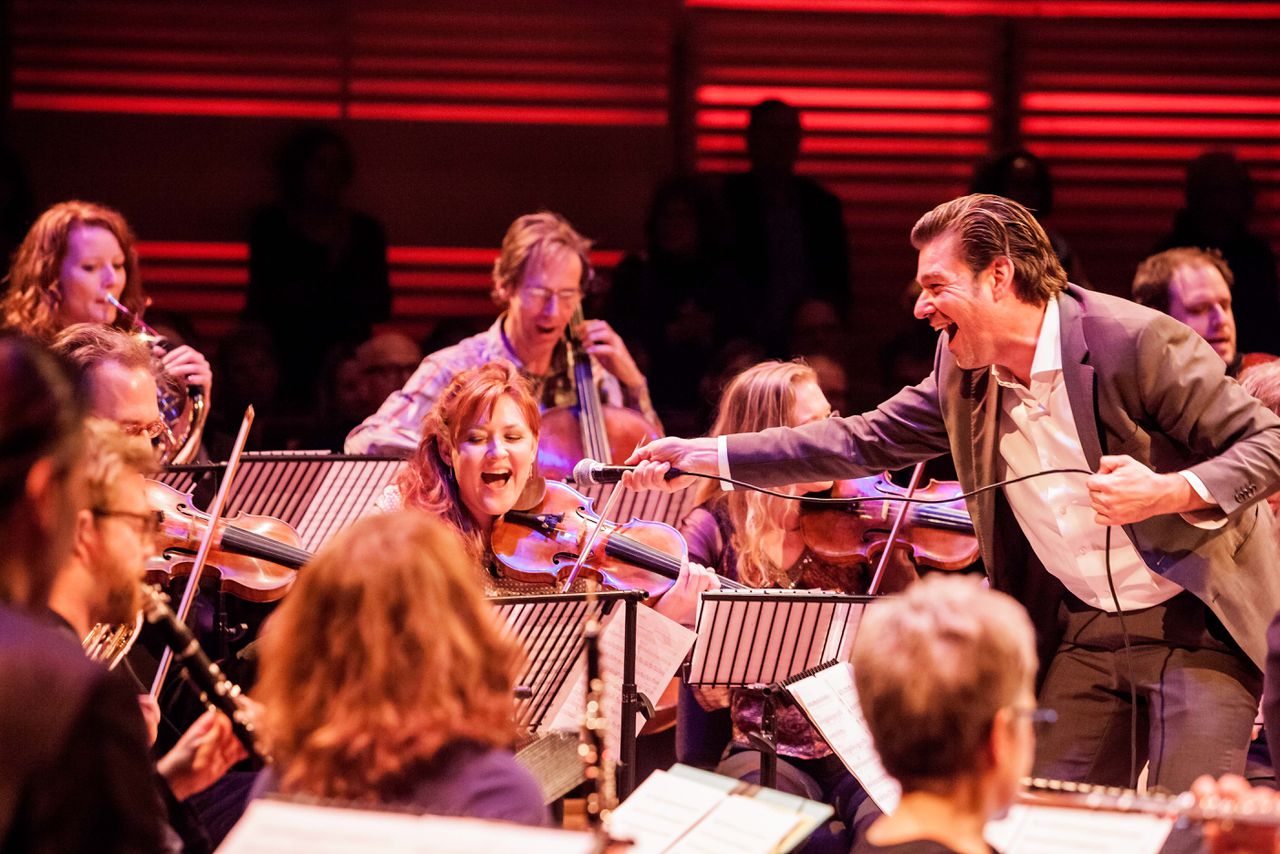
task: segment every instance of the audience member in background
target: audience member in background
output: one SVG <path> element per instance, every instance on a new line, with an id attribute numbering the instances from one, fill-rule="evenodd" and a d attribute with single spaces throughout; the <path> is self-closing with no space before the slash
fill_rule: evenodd
<path id="1" fill-rule="evenodd" d="M 484 601 L 475 579 L 481 570 L 460 536 L 440 520 L 413 510 L 365 517 L 335 535 L 316 555 L 264 629 L 261 677 L 254 696 L 265 705 L 265 727 L 276 763 L 259 788 L 365 804 L 394 804 L 427 813 L 548 825 L 549 817 L 538 785 L 510 754 L 517 738 L 512 713 L 513 694 L 522 652 Z"/>
<path id="2" fill-rule="evenodd" d="M 280 395 L 294 404 L 313 404 L 320 370 L 329 349 L 342 343 L 355 345 L 369 337 L 374 323 L 388 319 L 391 307 L 386 239 L 380 222 L 349 207 L 347 197 L 355 170 L 354 156 L 345 138 L 327 127 L 309 127 L 290 139 L 282 149 L 278 164 L 281 201 L 257 214 L 251 226 L 249 244 L 249 282 L 244 316 L 267 329 L 281 373 Z"/>
<path id="3" fill-rule="evenodd" d="M 142 289 L 134 234 L 120 213 L 104 206 L 77 200 L 58 203 L 41 214 L 15 253 L 8 277 L 8 289 L 0 305 L 4 326 L 47 343 L 66 326 L 81 323 L 108 324 L 124 330 L 132 329 L 133 321 L 107 301 L 108 293 L 136 315 L 141 314 L 149 303 Z M 212 371 L 207 358 L 187 344 L 166 351 L 154 348 L 166 372 L 178 382 L 204 387 L 207 398 L 211 397 Z"/>
<path id="4" fill-rule="evenodd" d="M 1237 326 L 1233 309 L 1232 272 L 1218 251 L 1183 247 L 1164 251 L 1146 259 L 1139 265 L 1132 287 L 1133 301 L 1163 312 L 1186 324 L 1210 344 L 1227 365 L 1227 373 L 1236 378 L 1250 364 L 1275 358 L 1265 354 L 1243 354 L 1237 348 Z"/>
<path id="5" fill-rule="evenodd" d="M 1277 272 L 1277 259 L 1266 239 L 1249 231 L 1255 198 L 1253 183 L 1247 168 L 1230 152 L 1214 151 L 1201 154 L 1187 165 L 1185 187 L 1185 207 L 1176 214 L 1172 231 L 1158 242 L 1157 250 L 1181 247 L 1194 247 L 1219 250 L 1234 275 L 1233 295 L 1237 328 L 1238 349 L 1242 352 L 1274 352 L 1277 347 L 1276 330 L 1280 328 L 1280 283 Z"/>
<path id="6" fill-rule="evenodd" d="M 733 292 L 726 270 L 717 257 L 712 201 L 697 180 L 677 176 L 662 183 L 655 192 L 646 221 L 646 251 L 626 255 L 614 271 L 604 315 L 629 345 L 640 368 L 650 379 L 654 405 L 669 430 L 699 432 L 699 384 L 702 372 L 723 335 L 715 301 L 718 295 L 731 300 Z"/>
<path id="7" fill-rule="evenodd" d="M 1036 740 L 1032 725 L 1037 717 L 1034 683 L 1037 667 L 1033 626 L 1024 609 L 1012 598 L 968 579 L 934 576 L 866 610 L 854 648 L 853 667 L 860 706 L 885 770 L 902 785 L 902 799 L 893 813 L 874 820 L 853 850 L 855 854 L 988 854 L 993 851 L 982 837 L 986 821 L 1002 816 L 1015 799 L 1022 778 L 1031 772 Z"/>
<path id="8" fill-rule="evenodd" d="M 84 402 L 66 366 L 30 339 L 4 335 L 0 340 L 0 687 L 0 850 L 32 852 L 98 851 L 147 852 L 161 850 L 162 809 L 151 782 L 145 729 L 134 693 L 126 682 L 85 658 L 78 642 L 45 622 L 49 588 L 74 547 L 77 515 L 87 506 L 82 461 Z"/>
<path id="9" fill-rule="evenodd" d="M 256 416 L 248 444 L 250 450 L 297 449 L 299 438 L 312 429 L 313 413 L 295 404 L 291 405 L 285 400 L 282 391 L 282 373 L 264 326 L 250 322 L 241 322 L 219 341 L 216 356 L 219 374 L 223 378 L 220 391 L 220 406 L 212 412 L 206 430 L 207 444 L 214 459 L 225 459 L 233 444 L 247 406 L 254 405 Z"/>
<path id="10" fill-rule="evenodd" d="M 1002 153 L 980 163 L 975 169 L 970 189 L 970 193 L 986 193 L 1003 196 L 1017 201 L 1035 213 L 1037 219 L 1043 226 L 1070 282 L 1087 288 L 1089 284 L 1080 259 L 1063 234 L 1050 224 L 1054 203 L 1054 189 L 1050 168 L 1045 161 L 1026 149 L 1014 149 Z"/>
<path id="11" fill-rule="evenodd" d="M 723 491 L 717 483 L 699 488 L 694 508 L 678 526 L 688 543 L 690 560 L 714 569 L 718 574 L 755 588 L 814 588 L 864 593 L 870 579 L 855 567 L 830 565 L 808 546 L 800 532 L 799 503 L 744 490 Z M 727 693 L 691 692 L 682 686 L 677 734 L 680 762 L 716 769 L 727 775 L 757 783 L 759 759 L 750 739 L 761 732 L 765 695 L 759 690 L 737 689 Z M 740 373 L 724 391 L 712 436 L 779 426 L 798 426 L 826 419 L 833 413 L 812 369 L 800 362 L 763 362 Z M 848 828 L 865 793 L 794 702 L 782 695 L 775 700 L 775 726 L 780 788 L 830 804 Z M 807 852 L 848 849 L 847 835 L 819 831 L 806 847 Z M 831 482 L 790 485 L 783 490 L 794 495 L 830 490 Z M 732 724 L 730 756 L 720 764 L 721 754 L 729 738 Z M 728 704 L 729 716 L 713 709 Z"/>
<path id="12" fill-rule="evenodd" d="M 540 409 L 577 402 L 565 339 L 566 330 L 593 274 L 588 255 L 591 244 L 560 215 L 545 211 L 519 217 L 508 229 L 493 270 L 494 298 L 504 309 L 488 330 L 426 357 L 403 388 L 395 392 L 347 438 L 346 450 L 351 453 L 410 453 L 418 445 L 422 423 L 453 378 L 462 371 L 498 360 L 514 366 L 531 384 Z M 591 319 L 576 330 L 599 369 L 592 372 L 605 404 L 633 408 L 659 429 L 660 421 L 650 402 L 648 384 L 619 334 L 605 320 Z"/>
<path id="13" fill-rule="evenodd" d="M 762 345 L 770 356 L 786 356 L 786 332 L 798 307 L 809 298 L 830 302 L 843 320 L 847 315 L 850 303 L 849 247 L 840 200 L 812 179 L 795 174 L 801 147 L 802 128 L 799 110 L 780 100 L 768 99 L 752 107 L 746 137 L 750 170 L 724 178 L 723 203 L 730 230 L 729 259 L 735 270 L 734 291 L 720 295 L 716 301 L 730 335 L 744 336 Z"/>
<path id="14" fill-rule="evenodd" d="M 360 378 L 359 383 L 365 409 L 360 418 L 373 413 L 387 399 L 406 384 L 422 360 L 423 354 L 417 343 L 403 333 L 395 331 L 384 331 L 376 334 L 356 348 L 355 356 Z"/>

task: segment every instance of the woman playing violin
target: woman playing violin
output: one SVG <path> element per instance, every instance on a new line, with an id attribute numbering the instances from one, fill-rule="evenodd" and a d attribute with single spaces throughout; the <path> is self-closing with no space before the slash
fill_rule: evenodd
<path id="1" fill-rule="evenodd" d="M 488 330 L 426 357 L 404 387 L 389 398 L 347 437 L 345 448 L 349 453 L 410 453 L 419 440 L 422 422 L 456 374 L 492 361 L 507 361 L 529 380 L 541 409 L 576 402 L 564 333 L 593 276 L 588 254 L 591 244 L 560 215 L 545 211 L 518 218 L 508 229 L 493 270 L 493 298 L 505 310 Z M 585 341 L 585 351 L 604 369 L 594 371 L 604 403 L 637 410 L 656 427 L 660 423 L 649 399 L 647 384 L 621 337 L 603 320 L 587 320 L 574 331 Z"/>
<path id="2" fill-rule="evenodd" d="M 423 422 L 420 442 L 410 463 L 378 502 L 385 510 L 402 506 L 423 509 L 447 522 L 465 538 L 473 554 L 488 568 L 483 580 L 487 594 L 494 595 L 548 591 L 545 585 L 534 586 L 505 576 L 489 547 L 495 521 L 512 509 L 528 509 L 540 502 L 545 486 L 535 469 L 541 420 L 538 407 L 528 383 L 509 362 L 497 361 L 462 372 L 453 378 Z M 680 622 L 692 624 L 698 593 L 716 586 L 714 572 L 685 562 L 679 578 L 654 606 L 659 612 Z"/>
<path id="3" fill-rule="evenodd" d="M 857 589 L 865 583 L 866 568 L 828 565 L 808 548 L 800 534 L 800 503 L 740 490 L 727 492 L 707 481 L 696 505 L 679 527 L 689 543 L 691 559 L 716 568 L 721 574 L 755 587 Z M 797 426 L 831 417 L 832 411 L 811 368 L 802 363 L 768 361 L 747 369 L 733 379 L 723 393 L 712 435 L 782 426 Z M 703 710 L 726 703 L 723 693 L 700 692 L 697 698 L 686 688 L 681 695 L 678 730 L 679 758 L 685 763 L 715 767 L 732 726 L 730 756 L 720 767 L 721 774 L 756 779 L 759 759 L 749 748 L 748 735 L 760 732 L 764 697 L 759 691 L 735 690 L 728 695 L 729 721 L 722 712 Z M 775 698 L 779 788 L 831 803 L 849 828 L 856 808 L 865 796 L 858 784 L 808 722 L 800 710 L 784 698 Z M 829 490 L 831 482 L 794 485 L 786 490 L 796 495 Z M 826 843 L 848 847 L 842 839 L 811 840 L 809 850 L 823 850 Z"/>

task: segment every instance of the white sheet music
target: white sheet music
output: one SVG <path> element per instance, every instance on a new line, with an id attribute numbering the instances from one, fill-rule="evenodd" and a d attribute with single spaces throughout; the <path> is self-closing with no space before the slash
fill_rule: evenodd
<path id="1" fill-rule="evenodd" d="M 901 798 L 901 786 L 883 767 L 862 713 L 855 686 L 852 665 L 842 661 L 788 686 L 787 690 L 798 702 L 811 722 L 852 774 L 856 777 L 882 811 L 892 813 Z"/>
<path id="2" fill-rule="evenodd" d="M 1084 850 L 1094 854 L 1156 854 L 1163 846 L 1173 826 L 1173 820 L 1147 815 L 1031 805 L 1014 805 L 1005 819 L 988 823 L 984 831 L 988 843 L 1005 854 L 1075 854 Z"/>
<path id="3" fill-rule="evenodd" d="M 310 854 L 363 854 L 370 851 L 398 854 L 469 854 L 476 851 L 519 851 L 523 854 L 588 854 L 595 850 L 595 840 L 590 834 L 525 826 L 508 823 L 318 806 L 265 799 L 253 801 L 242 819 L 237 823 L 218 850 L 223 854 L 274 854 L 281 851 L 306 851 Z"/>
<path id="4" fill-rule="evenodd" d="M 697 636 L 693 632 L 642 604 L 636 608 L 636 685 L 639 692 L 656 701 L 676 673 Z M 609 726 L 607 745 L 617 759 L 621 728 L 622 700 L 620 689 L 625 647 L 625 613 L 620 603 L 607 618 L 601 637 L 601 663 L 606 683 L 606 713 Z M 553 705 L 554 711 L 548 728 L 554 730 L 577 729 L 581 726 L 585 699 L 585 663 L 580 660 Z M 643 724 L 643 718 L 637 714 L 637 731 Z"/>
<path id="5" fill-rule="evenodd" d="M 610 816 L 608 831 L 615 838 L 632 840 L 637 844 L 629 850 L 637 854 L 658 854 L 662 852 L 682 852 L 686 854 L 717 854 L 730 851 L 736 854 L 766 854 L 779 850 L 795 828 L 806 820 L 801 814 L 780 809 L 758 800 L 733 794 L 672 773 L 656 771 Z"/>

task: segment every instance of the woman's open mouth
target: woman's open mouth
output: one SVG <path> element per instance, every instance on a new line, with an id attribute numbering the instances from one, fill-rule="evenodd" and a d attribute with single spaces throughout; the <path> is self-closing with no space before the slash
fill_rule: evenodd
<path id="1" fill-rule="evenodd" d="M 512 475 L 510 470 L 490 472 L 482 472 L 480 476 L 483 484 L 487 486 L 500 488 L 505 487 L 510 480 Z"/>

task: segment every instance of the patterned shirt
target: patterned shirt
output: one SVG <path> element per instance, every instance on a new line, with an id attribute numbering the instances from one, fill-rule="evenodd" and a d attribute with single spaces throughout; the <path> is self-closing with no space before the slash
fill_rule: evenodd
<path id="1" fill-rule="evenodd" d="M 505 312 L 485 331 L 425 357 L 403 388 L 390 396 L 375 413 L 355 428 L 347 437 L 344 448 L 347 453 L 409 455 L 419 444 L 421 424 L 443 391 L 456 375 L 467 369 L 502 360 L 512 363 L 532 384 L 541 409 L 575 404 L 577 400 L 567 348 L 563 341 L 556 346 L 548 373 L 540 376 L 527 372 L 503 331 Z M 660 421 L 651 403 L 647 388 L 624 389 L 616 378 L 593 359 L 593 373 L 603 404 L 636 409 L 652 424 L 660 428 Z"/>

